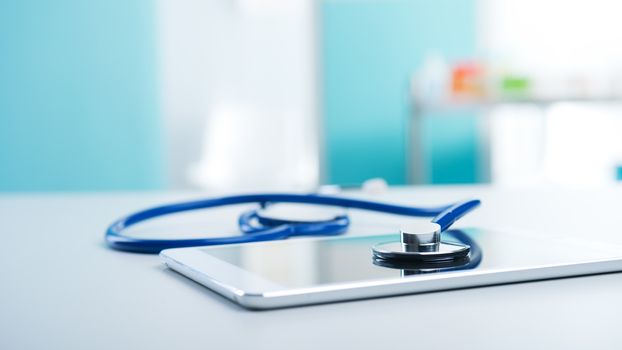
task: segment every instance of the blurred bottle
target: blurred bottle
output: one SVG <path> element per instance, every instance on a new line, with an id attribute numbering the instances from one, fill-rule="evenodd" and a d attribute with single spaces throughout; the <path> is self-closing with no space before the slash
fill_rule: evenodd
<path id="1" fill-rule="evenodd" d="M 474 99 L 481 99 L 486 97 L 486 79 L 484 66 L 482 64 L 475 62 L 461 62 L 454 65 L 452 71 L 451 88 L 452 98 L 461 100 L 465 99 L 469 100 Z"/>
<path id="2" fill-rule="evenodd" d="M 443 102 L 447 99 L 447 95 L 449 80 L 449 67 L 445 59 L 440 53 L 434 52 L 428 52 L 425 56 L 422 66 L 417 72 L 413 80 L 412 87 L 414 99 L 417 103 L 426 104 L 439 104 Z"/>
<path id="3" fill-rule="evenodd" d="M 518 73 L 508 72 L 501 75 L 498 80 L 499 94 L 498 92 L 500 98 L 505 99 L 516 100 L 527 99 L 531 97 L 531 82 L 529 78 L 525 75 L 524 75 Z"/>

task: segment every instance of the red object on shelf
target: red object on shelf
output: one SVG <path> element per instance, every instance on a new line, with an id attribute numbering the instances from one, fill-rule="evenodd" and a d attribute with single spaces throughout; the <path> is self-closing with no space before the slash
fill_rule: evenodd
<path id="1" fill-rule="evenodd" d="M 457 63 L 452 70 L 452 75 L 451 90 L 453 97 L 464 98 L 479 98 L 483 97 L 485 90 L 485 74 L 484 69 L 479 63 Z"/>

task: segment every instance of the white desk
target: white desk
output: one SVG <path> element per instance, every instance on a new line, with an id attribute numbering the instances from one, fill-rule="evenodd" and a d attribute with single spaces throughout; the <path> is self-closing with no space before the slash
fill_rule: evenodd
<path id="1" fill-rule="evenodd" d="M 197 284 L 163 267 L 157 256 L 124 253 L 108 250 L 102 240 L 104 228 L 114 219 L 136 209 L 172 200 L 195 198 L 197 194 L 167 194 L 0 195 L 0 212 L 3 274 L 0 289 L 0 349 L 255 349 L 269 348 L 316 349 L 478 348 L 496 349 L 537 348 L 545 349 L 600 348 L 622 348 L 622 274 L 616 274 L 461 290 L 258 312 L 247 311 Z M 586 235 L 622 243 L 622 188 L 586 191 L 532 190 L 502 190 L 485 187 L 426 188 L 395 189 L 382 198 L 413 204 L 436 204 L 475 195 L 483 200 L 484 206 L 462 222 L 463 226 L 475 225 L 521 228 L 577 236 Z M 192 227 L 207 219 L 224 220 L 223 215 L 188 216 Z M 355 213 L 354 222 L 375 221 L 375 216 Z M 171 227 L 174 221 L 153 224 L 161 228 Z M 208 231 L 223 222 L 206 224 Z M 234 217 L 224 226 L 234 229 Z"/>

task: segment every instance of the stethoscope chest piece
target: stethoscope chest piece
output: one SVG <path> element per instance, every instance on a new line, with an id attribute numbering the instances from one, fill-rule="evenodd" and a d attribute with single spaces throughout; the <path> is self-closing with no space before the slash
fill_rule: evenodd
<path id="1" fill-rule="evenodd" d="M 432 222 L 420 222 L 400 229 L 400 241 L 381 243 L 375 245 L 372 249 L 374 258 L 390 262 L 420 262 L 424 263 L 435 262 L 446 262 L 464 259 L 469 256 L 470 248 L 468 245 L 441 241 L 441 229 L 440 225 Z"/>

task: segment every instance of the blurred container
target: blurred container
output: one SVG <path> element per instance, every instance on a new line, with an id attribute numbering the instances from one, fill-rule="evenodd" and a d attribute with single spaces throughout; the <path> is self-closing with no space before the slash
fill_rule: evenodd
<path id="1" fill-rule="evenodd" d="M 527 76 L 516 74 L 508 73 L 500 77 L 498 86 L 499 90 L 499 94 L 501 98 L 510 99 L 528 99 L 531 95 L 531 88 L 532 84 L 530 80 Z"/>
<path id="2" fill-rule="evenodd" d="M 486 71 L 481 64 L 474 62 L 464 62 L 462 63 L 458 63 L 453 67 L 451 75 L 452 79 L 451 84 L 451 92 L 453 98 L 462 99 L 476 99 L 485 97 L 485 92 L 486 78 L 485 73 Z"/>
<path id="3" fill-rule="evenodd" d="M 428 53 L 425 57 L 422 66 L 415 75 L 412 87 L 416 102 L 432 103 L 436 104 L 444 102 L 447 98 L 449 85 L 450 69 L 444 57 L 438 53 Z"/>

